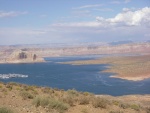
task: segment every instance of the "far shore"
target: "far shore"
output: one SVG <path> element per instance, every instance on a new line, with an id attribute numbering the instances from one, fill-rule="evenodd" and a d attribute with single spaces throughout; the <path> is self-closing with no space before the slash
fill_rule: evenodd
<path id="1" fill-rule="evenodd" d="M 79 65 L 85 65 L 104 64 L 108 64 L 112 65 L 108 67 L 109 68 L 103 71 L 106 72 L 115 73 L 115 75 L 109 77 L 123 79 L 127 80 L 136 81 L 139 81 L 144 80 L 150 78 L 150 55 L 143 55 L 141 56 L 125 56 L 107 57 L 99 59 L 87 60 L 78 61 L 64 62 L 60 62 L 64 64 Z"/>
<path id="2" fill-rule="evenodd" d="M 0 61 L 0 64 L 15 64 L 28 63 L 40 63 L 47 62 L 43 59 L 45 58 L 39 58 L 36 60 L 29 59 L 19 60 L 16 59 L 4 61 Z"/>

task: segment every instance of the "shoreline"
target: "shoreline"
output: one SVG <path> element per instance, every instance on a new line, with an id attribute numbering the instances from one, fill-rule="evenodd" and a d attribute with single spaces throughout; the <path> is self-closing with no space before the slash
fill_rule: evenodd
<path id="1" fill-rule="evenodd" d="M 147 79 L 149 79 L 150 77 L 150 76 L 145 77 L 147 76 L 141 77 L 120 77 L 117 75 L 113 75 L 109 77 L 113 78 L 117 78 L 125 80 L 133 81 L 137 82 L 135 81 L 141 81 Z"/>
<path id="2" fill-rule="evenodd" d="M 138 56 L 123 56 L 111 57 L 107 57 L 99 59 L 87 60 L 74 61 L 66 62 L 61 62 L 62 64 L 79 65 L 87 65 L 102 64 L 106 64 L 110 65 L 107 69 L 102 72 L 108 72 L 116 74 L 109 77 L 122 79 L 126 80 L 137 81 L 141 81 L 150 78 L 150 59 L 150 55 L 142 55 Z"/>
<path id="3" fill-rule="evenodd" d="M 22 64 L 31 63 L 43 63 L 47 61 L 43 58 L 41 58 L 37 60 L 21 60 L 7 61 L 0 61 L 0 64 L 21 64 L 24 63 Z"/>

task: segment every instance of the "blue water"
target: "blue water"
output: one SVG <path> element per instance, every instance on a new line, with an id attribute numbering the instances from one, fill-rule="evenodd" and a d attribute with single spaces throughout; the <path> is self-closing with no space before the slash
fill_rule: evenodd
<path id="1" fill-rule="evenodd" d="M 16 78 L 4 79 L 0 79 L 0 81 L 5 82 L 17 82 L 31 85 L 46 86 L 56 88 L 68 90 L 66 89 L 73 89 L 73 88 L 79 91 L 86 91 L 97 94 L 106 94 L 115 96 L 131 94 L 150 94 L 150 79 L 145 80 L 136 82 L 119 79 L 108 77 L 113 74 L 111 73 L 103 73 L 102 71 L 106 69 L 108 65 L 104 64 L 100 65 L 83 65 L 75 66 L 77 65 L 59 64 L 55 62 L 69 61 L 80 60 L 84 60 L 96 58 L 97 57 L 91 56 L 78 56 L 74 57 L 68 57 L 50 58 L 46 58 L 47 62 L 45 63 L 22 64 L 0 64 L 0 74 L 7 74 L 11 73 L 28 75 L 28 78 Z"/>

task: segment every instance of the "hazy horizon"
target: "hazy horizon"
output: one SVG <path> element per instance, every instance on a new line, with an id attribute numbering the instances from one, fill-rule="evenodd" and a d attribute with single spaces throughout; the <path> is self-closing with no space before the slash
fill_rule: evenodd
<path id="1" fill-rule="evenodd" d="M 52 43 L 61 44 L 71 44 L 85 43 L 108 42 L 106 43 L 117 41 L 124 41 L 129 40 L 137 42 L 143 41 L 150 40 L 150 0 L 103 0 L 99 1 L 93 0 L 84 0 L 80 1 L 72 0 L 73 1 L 67 0 L 62 1 L 58 0 L 52 1 L 53 0 L 46 1 L 36 0 L 25 1 L 27 0 L 12 0 L 14 1 L 6 0 L 1 0 L 0 3 L 0 45 L 37 44 L 54 44 Z"/>

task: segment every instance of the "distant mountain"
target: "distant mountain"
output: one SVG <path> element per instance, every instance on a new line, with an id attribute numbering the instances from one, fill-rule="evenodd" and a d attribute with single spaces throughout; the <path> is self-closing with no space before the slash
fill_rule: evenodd
<path id="1" fill-rule="evenodd" d="M 109 45 L 117 45 L 126 44 L 133 43 L 133 41 L 129 40 L 125 40 L 127 41 L 118 41 L 109 43 Z"/>

